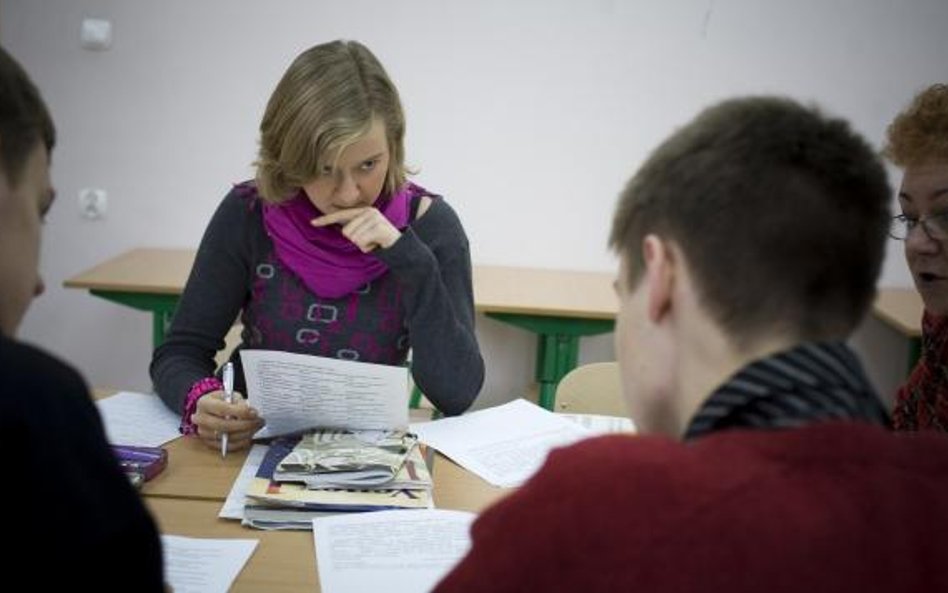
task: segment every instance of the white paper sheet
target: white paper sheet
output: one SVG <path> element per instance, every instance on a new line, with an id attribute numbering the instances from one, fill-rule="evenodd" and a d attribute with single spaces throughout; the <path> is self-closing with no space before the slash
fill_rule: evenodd
<path id="1" fill-rule="evenodd" d="M 455 417 L 411 425 L 411 430 L 416 433 L 421 441 L 433 447 L 456 462 L 494 485 L 505 487 L 519 486 L 539 469 L 551 449 L 569 444 L 593 434 L 586 428 L 568 419 L 548 411 L 523 399 L 519 399 L 503 405 Z"/>
<path id="2" fill-rule="evenodd" d="M 113 444 L 157 447 L 180 436 L 178 428 L 180 424 L 180 417 L 166 407 L 157 395 L 128 392 L 121 392 L 112 396 L 97 400 L 96 403 L 105 428 L 108 441 Z"/>
<path id="3" fill-rule="evenodd" d="M 590 414 L 581 414 L 559 413 L 559 415 L 579 424 L 596 434 L 633 433 L 636 431 L 635 425 L 629 418 L 617 416 Z"/>
<path id="4" fill-rule="evenodd" d="M 395 510 L 366 513 L 353 513 L 314 519 L 313 524 L 316 558 L 321 588 L 324 593 L 363 593 L 369 591 L 397 591 L 401 593 L 426 593 L 466 554 L 470 546 L 469 528 L 476 515 L 462 511 L 440 510 Z"/>
<path id="5" fill-rule="evenodd" d="M 168 535 L 162 535 L 163 552 L 166 582 L 170 585 L 175 593 L 226 593 L 241 570 L 257 546 L 259 539 L 212 539 L 196 538 Z"/>
<path id="6" fill-rule="evenodd" d="M 260 437 L 276 436 L 315 427 L 357 429 L 382 429 L 405 428 L 408 424 L 408 369 L 404 367 L 375 364 L 267 350 L 242 350 L 241 354 L 247 386 L 248 403 L 259 411 L 268 424 L 256 435 Z"/>
<path id="7" fill-rule="evenodd" d="M 246 493 L 251 479 L 255 476 L 264 457 L 269 447 L 265 445 L 254 444 L 251 449 L 219 513 L 219 518 L 243 520 L 243 510 L 246 504 Z"/>

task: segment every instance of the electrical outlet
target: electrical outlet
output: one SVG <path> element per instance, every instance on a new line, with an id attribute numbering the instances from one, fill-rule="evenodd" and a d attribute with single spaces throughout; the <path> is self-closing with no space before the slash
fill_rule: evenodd
<path id="1" fill-rule="evenodd" d="M 98 220 L 104 218 L 107 208 L 107 193 L 104 189 L 90 188 L 84 188 L 79 191 L 78 198 L 79 212 L 82 217 L 89 220 Z"/>
<path id="2" fill-rule="evenodd" d="M 86 18 L 81 21 L 80 38 L 81 47 L 91 50 L 102 51 L 108 50 L 111 46 L 112 40 L 112 26 L 111 21 L 102 19 Z"/>

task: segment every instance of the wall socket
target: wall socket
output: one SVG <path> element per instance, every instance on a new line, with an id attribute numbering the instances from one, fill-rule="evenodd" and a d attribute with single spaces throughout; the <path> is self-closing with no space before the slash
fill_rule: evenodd
<path id="1" fill-rule="evenodd" d="M 104 218 L 107 208 L 108 199 L 106 190 L 95 188 L 85 188 L 79 190 L 78 199 L 79 212 L 82 217 L 89 220 L 98 220 Z"/>
<path id="2" fill-rule="evenodd" d="M 110 20 L 86 18 L 81 21 L 80 40 L 81 47 L 91 50 L 103 51 L 107 50 L 111 47 L 112 39 L 112 24 Z"/>

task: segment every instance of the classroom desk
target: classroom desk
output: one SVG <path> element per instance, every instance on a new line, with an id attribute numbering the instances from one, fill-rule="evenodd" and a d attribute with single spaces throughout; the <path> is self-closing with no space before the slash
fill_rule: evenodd
<path id="1" fill-rule="evenodd" d="M 144 502 L 155 517 L 161 533 L 204 538 L 260 539 L 257 548 L 235 581 L 232 591 L 319 591 L 312 532 L 307 531 L 262 531 L 242 527 L 237 521 L 217 518 L 222 503 L 245 458 L 243 453 L 230 454 L 226 460 L 194 440 L 181 438 L 168 445 L 169 465 L 163 473 L 143 486 Z M 494 487 L 440 455 L 436 455 L 433 471 L 435 501 L 437 508 L 478 512 L 505 494 L 507 490 Z"/>
<path id="2" fill-rule="evenodd" d="M 613 275 L 608 273 L 546 270 L 477 265 L 473 271 L 475 309 L 495 320 L 515 326 L 537 335 L 535 377 L 539 385 L 539 403 L 548 409 L 553 410 L 555 389 L 560 379 L 577 365 L 579 338 L 613 331 L 617 306 L 612 287 Z M 126 252 L 66 280 L 63 286 L 88 290 L 92 295 L 153 314 L 153 344 L 157 347 L 162 342 L 193 263 L 195 251 L 191 249 L 138 248 Z"/>
<path id="3" fill-rule="evenodd" d="M 226 499 L 250 449 L 230 453 L 226 458 L 221 458 L 219 450 L 208 448 L 196 438 L 179 437 L 162 446 L 168 451 L 168 465 L 159 475 L 141 486 L 142 494 L 150 498 L 168 498 L 216 502 L 217 508 Z M 437 508 L 478 512 L 513 490 L 494 486 L 435 451 L 431 467 L 434 501 Z M 116 394 L 116 390 L 96 388 L 92 392 L 93 399 L 103 399 Z M 409 421 L 415 422 L 424 420 L 424 410 L 412 410 Z"/>
<path id="4" fill-rule="evenodd" d="M 909 343 L 908 362 L 907 368 L 911 371 L 921 354 L 921 322 L 924 306 L 920 296 L 914 288 L 884 288 L 879 290 L 873 309 L 876 317 L 908 339 Z"/>
<path id="5" fill-rule="evenodd" d="M 261 592 L 320 591 L 315 556 L 314 538 L 311 531 L 268 531 L 245 528 L 237 521 L 218 518 L 218 514 L 246 458 L 247 450 L 235 452 L 222 459 L 218 450 L 209 449 L 196 439 L 182 437 L 164 445 L 168 452 L 168 464 L 162 473 L 141 487 L 143 501 L 155 518 L 162 534 L 204 538 L 258 539 L 259 543 L 250 559 L 238 575 L 230 590 L 236 592 Z M 436 508 L 479 512 L 512 490 L 495 487 L 436 452 L 432 467 Z M 113 390 L 97 389 L 92 393 L 96 399 L 113 395 Z"/>
<path id="6" fill-rule="evenodd" d="M 222 460 L 219 451 L 208 448 L 195 438 L 179 438 L 164 446 L 168 452 L 169 463 L 163 472 L 142 486 L 141 493 L 150 498 L 169 498 L 208 501 L 215 502 L 218 510 L 228 494 L 246 458 L 247 451 L 232 452 Z M 436 507 L 457 510 L 478 511 L 505 495 L 510 490 L 495 487 L 436 452 L 432 466 L 433 494 Z"/>
<path id="7" fill-rule="evenodd" d="M 475 265 L 473 271 L 475 309 L 486 316 L 537 334 L 535 377 L 539 385 L 539 404 L 553 410 L 555 390 L 560 379 L 577 365 L 579 338 L 613 331 L 617 304 L 612 288 L 613 275 L 608 273 L 547 270 Z M 92 295 L 153 314 L 153 345 L 162 342 L 196 254 L 192 249 L 139 248 L 133 249 L 66 280 L 63 286 L 88 290 Z M 873 306 L 874 315 L 909 339 L 909 368 L 913 367 L 921 352 L 920 325 L 922 305 L 917 292 L 910 288 L 882 288 Z"/>
<path id="8" fill-rule="evenodd" d="M 95 296 L 153 314 L 153 344 L 156 348 L 162 342 L 193 263 L 195 251 L 188 249 L 160 249 L 141 248 L 128 251 L 64 281 L 64 287 L 86 289 Z"/>
<path id="9" fill-rule="evenodd" d="M 215 500 L 145 495 L 144 502 L 155 518 L 161 533 L 202 538 L 259 539 L 257 548 L 234 582 L 231 591 L 248 592 L 319 591 L 313 534 L 309 531 L 264 531 L 245 528 L 236 521 L 217 518 L 222 502 Z M 435 495 L 437 507 L 478 512 L 506 491 L 491 487 L 472 474 L 442 457 L 435 465 Z M 486 485 L 490 492 L 485 491 L 477 482 Z M 166 472 L 173 469 L 170 465 Z"/>
<path id="10" fill-rule="evenodd" d="M 153 514 L 163 534 L 205 538 L 260 539 L 257 548 L 235 581 L 231 591 L 319 591 L 313 536 L 311 531 L 264 531 L 242 527 L 238 521 L 217 518 L 220 508 L 246 456 L 246 452 L 235 452 L 222 461 L 218 452 L 207 448 L 195 439 L 180 438 L 165 446 L 169 452 L 169 465 L 161 474 L 143 486 L 142 491 L 145 504 Z M 478 512 L 510 491 L 494 487 L 437 453 L 432 470 L 435 504 L 437 508 Z"/>
<path id="11" fill-rule="evenodd" d="M 229 539 L 259 539 L 258 546 L 235 580 L 230 590 L 234 592 L 275 592 L 320 591 L 317 574 L 313 534 L 309 531 L 265 531 L 245 529 L 237 522 L 217 518 L 220 502 L 204 500 L 146 497 L 144 501 L 154 517 L 162 534 L 202 538 Z"/>

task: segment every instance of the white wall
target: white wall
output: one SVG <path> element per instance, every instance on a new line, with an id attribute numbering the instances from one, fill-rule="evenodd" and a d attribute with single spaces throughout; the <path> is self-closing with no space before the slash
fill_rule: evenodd
<path id="1" fill-rule="evenodd" d="M 231 183 L 251 176 L 258 120 L 273 85 L 294 56 L 309 45 L 341 37 L 362 40 L 379 56 L 400 88 L 408 118 L 409 161 L 422 169 L 417 181 L 446 195 L 466 223 L 475 263 L 608 270 L 615 264 L 604 245 L 614 199 L 623 184 L 655 144 L 709 102 L 738 93 L 782 93 L 819 104 L 850 119 L 873 143 L 880 144 L 886 123 L 919 88 L 946 77 L 948 3 L 943 0 L 637 0 L 479 0 L 327 1 L 133 0 L 1 0 L 0 40 L 31 72 L 53 110 L 61 138 L 54 155 L 54 179 L 60 199 L 47 224 L 43 268 L 50 290 L 33 307 L 21 330 L 24 338 L 42 343 L 76 363 L 95 386 L 149 389 L 150 321 L 146 315 L 61 287 L 63 279 L 134 246 L 195 246 L 212 211 Z M 488 379 L 479 406 L 522 392 L 532 378 L 533 339 L 521 331 L 479 317 L 479 334 L 488 365 Z M 79 21 L 88 16 L 112 20 L 115 44 L 108 52 L 90 52 L 79 47 Z M 75 198 L 82 187 L 102 187 L 110 193 L 106 219 L 88 222 L 79 216 Z M 881 284 L 911 285 L 898 244 L 892 243 Z M 583 341 L 582 361 L 612 358 L 610 335 Z M 888 349 L 900 349 L 897 337 L 890 336 Z"/>

